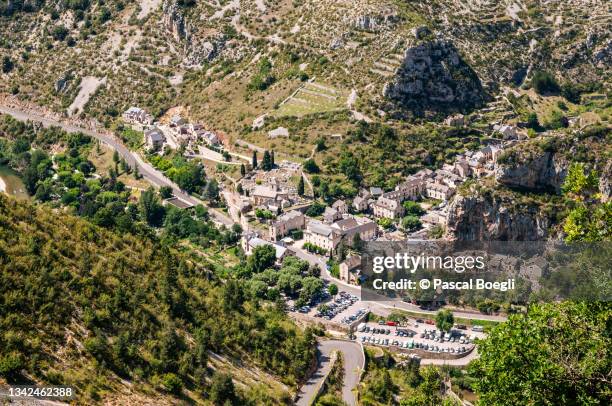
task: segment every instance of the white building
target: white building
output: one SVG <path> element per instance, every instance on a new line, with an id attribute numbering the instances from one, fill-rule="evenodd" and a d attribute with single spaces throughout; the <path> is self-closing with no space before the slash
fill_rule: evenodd
<path id="1" fill-rule="evenodd" d="M 137 107 L 131 107 L 122 114 L 123 120 L 131 124 L 135 124 L 142 127 L 142 126 L 151 125 L 153 124 L 153 119 L 152 115 L 148 114 L 145 110 Z"/>
<path id="2" fill-rule="evenodd" d="M 329 252 L 335 250 L 341 239 L 341 233 L 337 229 L 333 229 L 331 226 L 316 220 L 311 220 L 307 223 L 304 235 L 305 241 L 309 243 L 325 249 Z"/>
<path id="3" fill-rule="evenodd" d="M 390 218 L 392 219 L 400 217 L 403 214 L 404 210 L 401 204 L 400 194 L 397 192 L 390 192 L 384 194 L 377 199 L 371 206 L 372 211 L 374 215 L 379 218 Z"/>

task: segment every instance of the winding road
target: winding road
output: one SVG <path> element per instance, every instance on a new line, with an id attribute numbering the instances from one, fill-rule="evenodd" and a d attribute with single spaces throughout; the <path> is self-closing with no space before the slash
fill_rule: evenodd
<path id="1" fill-rule="evenodd" d="M 308 252 L 302 248 L 294 245 L 290 249 L 294 252 L 297 257 L 306 261 L 313 265 L 318 266 L 321 270 L 321 278 L 337 285 L 342 290 L 361 298 L 361 287 L 348 284 L 332 276 L 329 272 L 324 258 Z M 395 310 L 403 310 L 421 314 L 425 317 L 434 317 L 438 310 L 425 310 L 414 304 L 401 301 L 387 300 L 389 301 L 377 300 L 375 301 L 362 301 L 364 307 L 378 315 L 383 316 L 388 316 Z M 498 315 L 490 315 L 452 309 L 454 317 L 473 320 L 492 321 L 505 321 L 506 317 Z"/>
<path id="2" fill-rule="evenodd" d="M 192 205 L 203 204 L 205 203 L 192 196 L 188 193 L 182 190 L 162 173 L 156 169 L 150 164 L 142 159 L 139 154 L 131 151 L 119 140 L 112 135 L 98 131 L 78 126 L 59 120 L 46 117 L 36 112 L 26 111 L 0 105 L 0 113 L 8 114 L 20 121 L 32 121 L 39 122 L 46 127 L 56 126 L 69 133 L 80 132 L 95 138 L 111 147 L 118 152 L 121 157 L 133 168 L 138 168 L 139 173 L 149 182 L 157 187 L 166 186 L 171 187 L 175 196 L 180 199 Z M 209 207 L 209 212 L 214 221 L 226 226 L 230 226 L 234 223 L 229 217 L 220 211 Z"/>
<path id="3" fill-rule="evenodd" d="M 319 366 L 317 370 L 300 390 L 296 404 L 299 406 L 310 406 L 316 396 L 317 396 L 319 389 L 332 366 L 331 357 L 333 352 L 337 351 L 342 353 L 344 366 L 344 375 L 342 391 L 342 398 L 344 402 L 351 406 L 356 405 L 355 393 L 353 391 L 357 386 L 365 366 L 365 357 L 362 346 L 355 342 L 340 340 L 325 340 L 318 343 L 318 358 Z"/>

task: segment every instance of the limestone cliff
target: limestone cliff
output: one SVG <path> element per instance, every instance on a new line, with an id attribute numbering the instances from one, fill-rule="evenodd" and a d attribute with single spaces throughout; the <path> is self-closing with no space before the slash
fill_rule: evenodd
<path id="1" fill-rule="evenodd" d="M 205 62 L 210 62 L 215 58 L 224 47 L 226 40 L 225 35 L 219 32 L 209 32 L 204 36 L 198 34 L 195 26 L 187 22 L 182 8 L 178 4 L 176 0 L 164 0 L 162 8 L 162 22 L 167 31 L 171 33 L 174 40 L 184 45 L 184 55 L 185 53 L 184 65 L 189 66 L 198 66 Z"/>
<path id="2" fill-rule="evenodd" d="M 548 191 L 559 193 L 567 172 L 569 164 L 566 159 L 553 152 L 545 151 L 535 154 L 520 156 L 516 153 L 511 160 L 499 162 L 496 168 L 495 175 L 497 182 L 511 188 L 526 189 L 533 191 Z"/>
<path id="3" fill-rule="evenodd" d="M 461 57 L 453 43 L 445 40 L 434 40 L 421 43 L 407 48 L 404 53 L 403 61 L 394 78 L 384 86 L 383 96 L 401 106 L 416 110 L 465 110 L 482 105 L 485 99 L 485 95 L 480 80 L 475 72 Z"/>
<path id="4" fill-rule="evenodd" d="M 549 235 L 548 230 L 551 224 L 551 220 L 537 205 L 519 205 L 511 198 L 505 198 L 488 194 L 476 194 L 471 196 L 464 196 L 458 195 L 450 204 L 446 227 L 448 234 L 457 240 L 474 241 L 532 241 L 546 239 Z"/>

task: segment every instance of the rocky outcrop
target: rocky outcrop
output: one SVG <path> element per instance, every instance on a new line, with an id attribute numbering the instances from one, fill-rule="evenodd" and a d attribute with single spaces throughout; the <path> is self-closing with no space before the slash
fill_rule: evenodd
<path id="1" fill-rule="evenodd" d="M 407 48 L 404 54 L 403 61 L 393 80 L 384 85 L 383 96 L 400 106 L 411 109 L 428 110 L 468 110 L 482 105 L 485 99 L 485 95 L 480 80 L 472 68 L 462 59 L 454 45 L 450 41 L 440 40 L 434 40 Z"/>
<path id="2" fill-rule="evenodd" d="M 519 152 L 510 152 L 505 159 L 501 159 L 496 166 L 495 175 L 497 182 L 511 188 L 528 190 L 533 191 L 547 191 L 559 193 L 567 172 L 569 164 L 566 159 L 553 152 L 546 151 L 536 154 L 522 157 Z"/>
<path id="3" fill-rule="evenodd" d="M 70 81 L 73 79 L 73 75 L 71 71 L 65 71 L 61 76 L 55 83 L 54 85 L 54 89 L 56 93 L 65 93 L 67 90 L 69 86 Z"/>
<path id="4" fill-rule="evenodd" d="M 162 22 L 164 26 L 172 35 L 175 41 L 183 43 L 185 55 L 184 64 L 187 66 L 198 66 L 205 62 L 209 62 L 216 58 L 224 47 L 226 42 L 225 36 L 221 33 L 210 35 L 200 38 L 191 24 L 186 19 L 181 8 L 178 4 L 176 0 L 164 0 L 162 8 Z"/>
<path id="5" fill-rule="evenodd" d="M 547 239 L 548 230 L 552 222 L 537 206 L 526 207 L 517 205 L 513 199 L 497 197 L 490 195 L 476 195 L 467 197 L 459 195 L 449 204 L 449 212 L 446 227 L 449 236 L 458 240 L 469 241 L 531 241 Z"/>
<path id="6" fill-rule="evenodd" d="M 399 18 L 395 13 L 388 12 L 378 15 L 361 15 L 357 17 L 354 21 L 354 27 L 359 30 L 366 31 L 374 32 L 393 27 L 399 20 Z"/>
<path id="7" fill-rule="evenodd" d="M 175 0 L 164 0 L 162 8 L 162 22 L 164 26 L 173 36 L 176 41 L 185 40 L 189 40 L 188 36 L 189 32 L 186 27 L 185 18 L 180 7 Z"/>

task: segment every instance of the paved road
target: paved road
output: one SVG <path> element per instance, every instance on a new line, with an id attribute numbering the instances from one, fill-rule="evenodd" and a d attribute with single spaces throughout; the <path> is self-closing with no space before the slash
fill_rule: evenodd
<path id="1" fill-rule="evenodd" d="M 291 250 L 296 253 L 296 256 L 308 262 L 312 265 L 318 266 L 321 270 L 321 278 L 337 285 L 340 289 L 361 298 L 361 287 L 348 284 L 333 277 L 327 269 L 325 260 L 320 256 L 310 253 L 298 246 L 292 246 Z M 364 307 L 377 314 L 383 316 L 387 316 L 397 309 L 423 314 L 424 317 L 429 316 L 434 316 L 438 311 L 428 310 L 422 310 L 419 306 L 409 303 L 398 301 L 362 301 Z M 498 321 L 505 321 L 506 317 L 498 315 L 489 315 L 458 310 L 452 310 L 455 317 L 473 320 Z"/>
<path id="2" fill-rule="evenodd" d="M 300 389 L 299 398 L 296 404 L 299 406 L 309 406 L 317 394 L 323 379 L 327 375 L 331 368 L 331 356 L 334 351 L 338 351 L 343 354 L 344 370 L 344 376 L 342 392 L 342 398 L 348 405 L 352 406 L 356 405 L 356 399 L 353 391 L 359 382 L 361 374 L 365 366 L 365 358 L 362 347 L 358 343 L 340 340 L 327 340 L 319 343 L 318 347 L 319 353 L 319 367 L 304 386 Z"/>
<path id="3" fill-rule="evenodd" d="M 55 126 L 59 127 L 68 132 L 80 132 L 93 137 L 108 145 L 119 153 L 132 168 L 138 168 L 140 174 L 148 181 L 152 184 L 159 187 L 164 186 L 168 186 L 172 188 L 174 195 L 180 199 L 193 205 L 203 204 L 202 201 L 181 190 L 177 185 L 167 178 L 150 164 L 146 162 L 136 153 L 131 151 L 119 140 L 115 137 L 111 135 L 90 129 L 77 126 L 72 124 L 57 120 L 48 118 L 33 112 L 27 112 L 16 109 L 3 106 L 0 105 L 0 113 L 8 114 L 21 121 L 34 121 L 42 123 L 46 127 Z M 231 226 L 233 222 L 228 216 L 216 209 L 209 208 L 209 212 L 214 221 L 227 226 Z"/>

